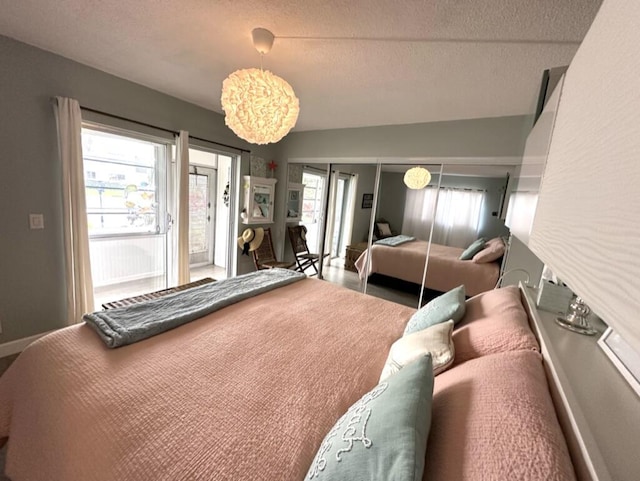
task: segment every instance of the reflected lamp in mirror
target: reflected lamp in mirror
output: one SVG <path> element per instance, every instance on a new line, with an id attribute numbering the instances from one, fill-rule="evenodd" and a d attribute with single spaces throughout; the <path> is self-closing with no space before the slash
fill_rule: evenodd
<path id="1" fill-rule="evenodd" d="M 427 186 L 431 179 L 431 175 L 429 171 L 425 168 L 421 167 L 413 167 L 406 171 L 404 178 L 404 182 L 407 187 L 411 189 L 421 189 Z"/>

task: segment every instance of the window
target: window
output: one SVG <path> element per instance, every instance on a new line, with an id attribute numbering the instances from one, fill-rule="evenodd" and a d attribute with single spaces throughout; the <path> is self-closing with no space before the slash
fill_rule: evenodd
<path id="1" fill-rule="evenodd" d="M 305 186 L 303 193 L 302 211 L 301 222 L 307 228 L 306 239 L 309 249 L 314 252 L 318 252 L 320 240 L 320 236 L 318 231 L 320 218 L 323 211 L 323 203 L 324 191 L 326 183 L 326 175 L 305 170 L 303 173 L 303 183 Z"/>
<path id="2" fill-rule="evenodd" d="M 324 186 L 324 176 L 319 175 L 307 172 L 303 172 L 303 183 L 305 186 L 303 194 L 302 217 L 302 222 L 306 224 L 317 222 L 322 211 L 322 197 Z"/>
<path id="3" fill-rule="evenodd" d="M 165 220 L 159 215 L 159 210 L 163 207 L 160 198 L 164 186 L 159 182 L 166 168 L 166 146 L 160 143 L 84 128 L 82 132 L 82 144 L 84 159 L 85 181 L 89 236 L 141 233 L 160 233 Z"/>
<path id="4" fill-rule="evenodd" d="M 96 126 L 82 128 L 82 141 L 92 277 L 94 286 L 94 296 L 97 305 L 110 301 L 157 290 L 167 287 L 168 278 L 169 254 L 166 215 L 167 171 L 170 143 L 131 132 Z"/>
<path id="5" fill-rule="evenodd" d="M 419 190 L 407 190 L 402 231 L 405 235 L 411 235 L 423 239 L 428 239 L 432 223 L 434 224 L 432 242 L 439 244 L 457 247 L 465 247 L 477 238 L 480 224 L 480 218 L 485 195 L 484 191 L 449 188 L 429 188 Z M 433 213 L 437 197 L 437 210 L 434 223 Z"/>

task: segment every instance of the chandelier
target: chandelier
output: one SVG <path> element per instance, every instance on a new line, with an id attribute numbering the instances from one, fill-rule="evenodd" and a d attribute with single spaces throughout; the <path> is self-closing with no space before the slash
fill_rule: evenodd
<path id="1" fill-rule="evenodd" d="M 225 123 L 237 136 L 252 144 L 265 144 L 278 142 L 293 128 L 297 120 L 299 112 L 299 101 L 289 83 L 280 77 L 270 72 L 260 69 L 252 68 L 238 70 L 229 75 L 223 82 L 221 99 L 222 107 L 225 113 Z M 253 44 L 261 55 L 269 52 L 273 44 L 274 36 L 270 31 L 262 28 L 257 28 L 252 31 Z"/>
<path id="2" fill-rule="evenodd" d="M 411 189 L 421 189 L 427 186 L 431 180 L 431 176 L 430 172 L 426 169 L 422 167 L 413 167 L 406 171 L 404 178 L 404 182 L 407 187 Z"/>

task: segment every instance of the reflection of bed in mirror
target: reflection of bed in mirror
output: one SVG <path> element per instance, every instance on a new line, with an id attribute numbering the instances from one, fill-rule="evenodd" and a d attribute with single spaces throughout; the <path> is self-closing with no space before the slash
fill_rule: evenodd
<path id="1" fill-rule="evenodd" d="M 476 262 L 472 260 L 459 260 L 464 249 L 432 243 L 430 251 L 425 287 L 436 291 L 445 292 L 462 284 L 465 285 L 466 295 L 471 296 L 493 289 L 499 277 L 500 269 L 500 258 L 490 262 Z M 371 258 L 367 270 L 366 265 L 368 250 L 359 257 L 355 264 L 361 280 L 373 274 L 378 274 L 416 284 L 421 284 L 428 247 L 427 241 L 417 239 L 397 246 L 391 246 L 374 243 L 371 248 Z"/>

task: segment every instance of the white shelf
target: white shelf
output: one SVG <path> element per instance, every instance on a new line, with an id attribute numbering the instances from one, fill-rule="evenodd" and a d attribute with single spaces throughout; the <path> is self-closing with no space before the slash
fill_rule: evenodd
<path id="1" fill-rule="evenodd" d="M 556 314 L 536 309 L 536 289 L 521 286 L 533 329 L 540 343 L 552 394 L 560 422 L 565 433 L 579 480 L 622 481 L 638 481 L 640 474 L 640 399 L 597 344 L 598 336 L 586 336 L 564 329 L 555 323 Z M 602 334 L 607 327 L 599 321 L 594 327 Z"/>

